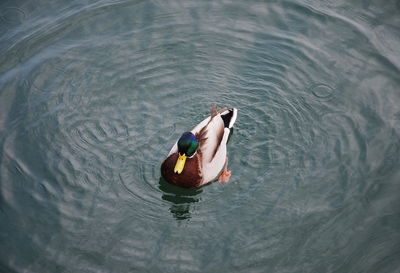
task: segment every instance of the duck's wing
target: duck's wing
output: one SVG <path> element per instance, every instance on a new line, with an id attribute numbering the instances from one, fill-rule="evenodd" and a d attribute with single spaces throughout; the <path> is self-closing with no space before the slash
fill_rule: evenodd
<path id="1" fill-rule="evenodd" d="M 224 133 L 224 124 L 222 119 L 219 114 L 215 115 L 216 116 L 211 116 L 207 124 L 199 130 L 196 134 L 197 139 L 199 140 L 199 144 L 198 153 L 200 153 L 202 158 L 202 162 L 211 162 L 218 150 L 222 140 Z"/>
<path id="2" fill-rule="evenodd" d="M 237 110 L 233 109 L 227 110 L 225 109 L 220 111 L 212 110 L 212 113 L 207 122 L 208 123 L 197 132 L 197 136 L 200 142 L 198 153 L 201 158 L 201 162 L 203 177 L 203 183 L 206 183 L 216 178 L 225 164 L 227 151 L 226 145 L 230 133 L 230 129 L 233 125 L 234 121 L 233 119 L 236 119 Z"/>
<path id="3" fill-rule="evenodd" d="M 198 151 L 202 152 L 203 162 L 210 162 L 214 161 L 214 158 L 218 152 L 222 145 L 226 145 L 227 139 L 229 135 L 231 129 L 236 120 L 237 114 L 237 109 L 233 108 L 228 110 L 227 108 L 217 111 L 216 107 L 214 104 L 211 109 L 211 115 L 194 128 L 192 131 L 196 136 L 200 143 Z M 226 138 L 224 142 L 224 138 Z"/>

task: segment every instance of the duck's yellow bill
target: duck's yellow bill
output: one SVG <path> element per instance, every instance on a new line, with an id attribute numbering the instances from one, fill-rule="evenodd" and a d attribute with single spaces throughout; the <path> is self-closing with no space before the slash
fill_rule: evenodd
<path id="1" fill-rule="evenodd" d="M 176 173 L 181 174 L 184 168 L 185 162 L 186 162 L 186 158 L 187 158 L 185 154 L 181 155 L 180 153 L 174 169 L 174 173 Z"/>

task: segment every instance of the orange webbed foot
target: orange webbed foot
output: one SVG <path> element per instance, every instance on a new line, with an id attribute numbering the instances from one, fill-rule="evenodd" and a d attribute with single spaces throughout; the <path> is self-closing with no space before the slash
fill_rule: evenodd
<path id="1" fill-rule="evenodd" d="M 229 182 L 229 181 L 231 177 L 232 172 L 227 169 L 228 163 L 228 158 L 226 158 L 226 164 L 218 179 L 219 184 L 220 183 L 225 182 L 225 183 Z"/>

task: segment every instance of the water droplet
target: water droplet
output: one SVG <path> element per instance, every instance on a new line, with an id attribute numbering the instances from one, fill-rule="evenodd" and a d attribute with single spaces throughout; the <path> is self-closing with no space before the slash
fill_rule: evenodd
<path id="1" fill-rule="evenodd" d="M 319 98 L 324 99 L 330 98 L 333 94 L 335 90 L 334 88 L 326 84 L 323 84 L 319 83 L 311 86 L 309 89 L 315 97 Z"/>

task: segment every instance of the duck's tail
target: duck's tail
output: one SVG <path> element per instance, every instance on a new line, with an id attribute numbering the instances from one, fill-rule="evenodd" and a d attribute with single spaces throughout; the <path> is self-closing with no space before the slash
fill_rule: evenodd
<path id="1" fill-rule="evenodd" d="M 235 108 L 229 108 L 231 109 L 227 109 L 221 113 L 221 118 L 222 118 L 224 123 L 224 127 L 227 128 L 231 129 L 233 126 L 237 118 L 237 111 L 239 111 Z"/>

